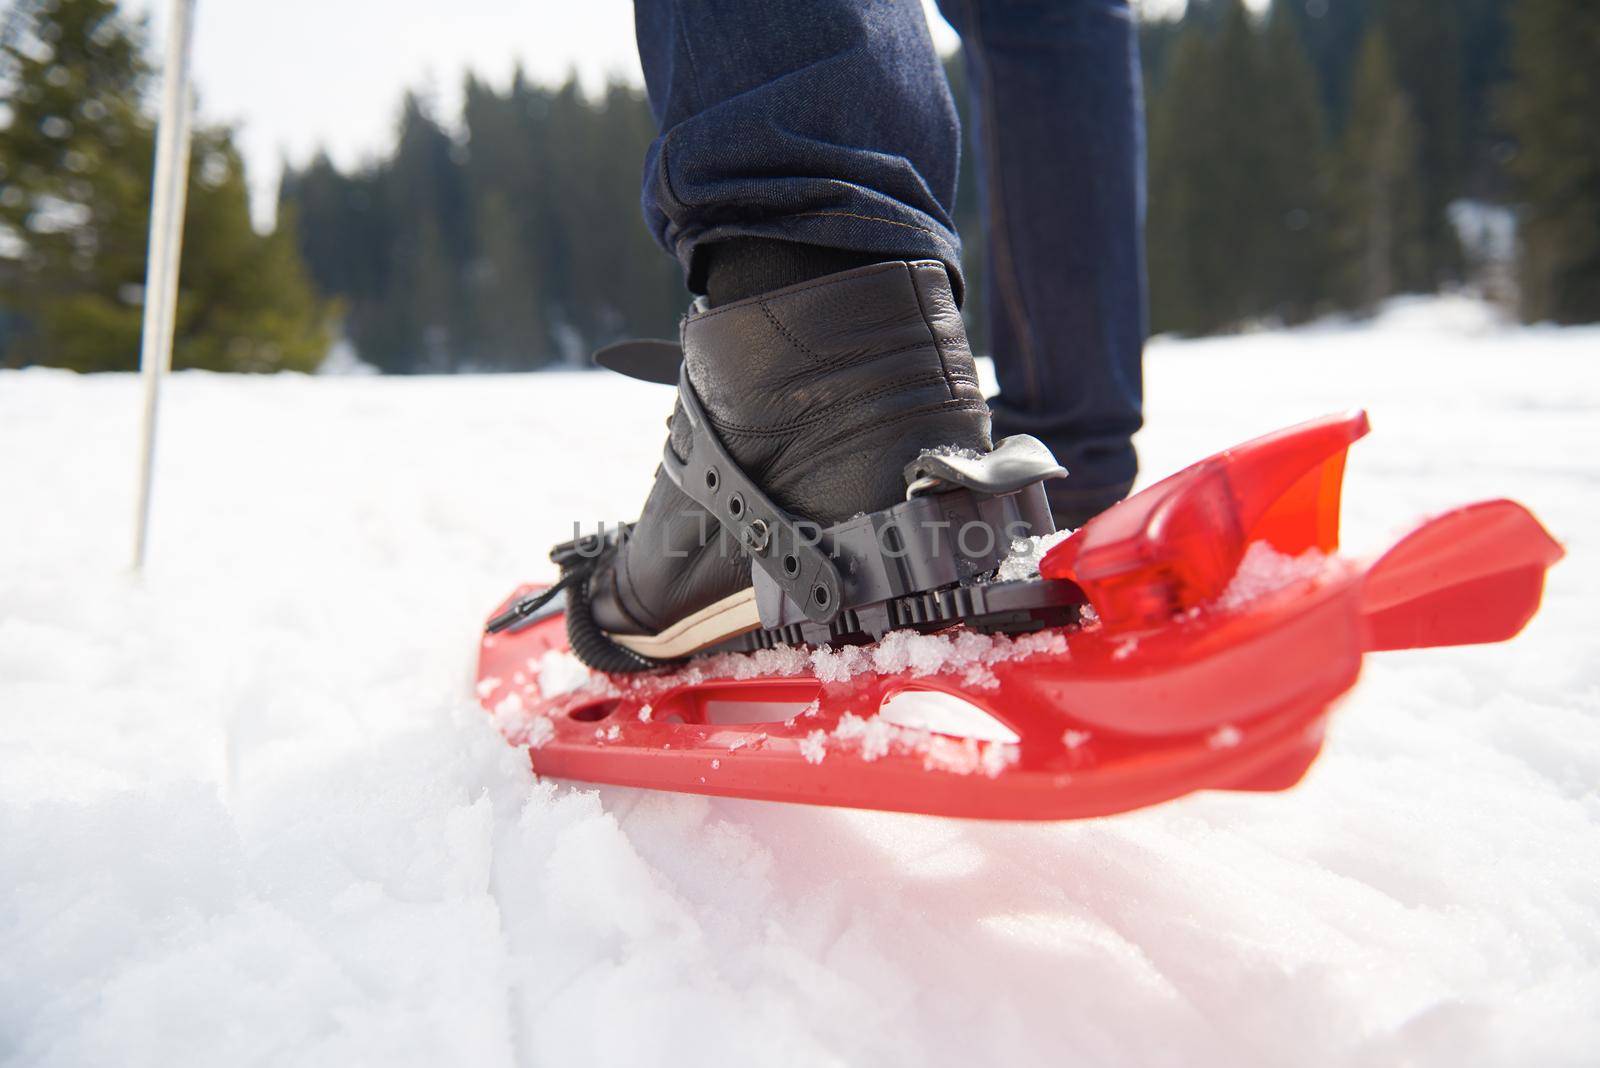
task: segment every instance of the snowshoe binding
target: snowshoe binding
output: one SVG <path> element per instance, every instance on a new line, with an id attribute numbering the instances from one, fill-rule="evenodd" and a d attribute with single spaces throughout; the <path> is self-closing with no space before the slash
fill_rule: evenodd
<path id="1" fill-rule="evenodd" d="M 962 624 L 984 632 L 1022 633 L 1075 622 L 1082 596 L 1065 581 L 988 582 L 1017 541 L 1054 531 L 1043 482 L 1067 475 L 1039 440 L 1019 434 L 990 447 L 987 410 L 943 266 L 927 262 L 874 265 L 692 315 L 684 321 L 684 347 L 658 341 L 624 343 L 598 353 L 596 362 L 636 378 L 677 385 L 678 401 L 654 490 L 638 523 L 566 542 L 551 553 L 563 576 L 553 589 L 521 599 L 489 623 L 490 633 L 518 629 L 545 611 L 563 610 L 574 655 L 594 669 L 615 673 L 656 670 L 692 656 L 794 645 L 834 645 L 874 641 L 895 630 L 931 631 Z"/>
<path id="2" fill-rule="evenodd" d="M 480 646 L 477 697 L 512 742 L 527 745 L 536 771 L 561 778 L 718 795 L 985 818 L 1059 819 L 1109 815 L 1204 789 L 1279 790 L 1294 785 L 1317 756 L 1330 707 L 1355 684 L 1365 652 L 1498 641 L 1514 636 L 1538 609 L 1545 573 L 1563 551 L 1524 508 L 1504 499 L 1467 506 L 1429 520 L 1371 562 L 1336 554 L 1345 450 L 1369 429 L 1363 412 L 1324 418 L 1226 450 L 1143 490 L 1068 535 L 1052 535 L 1042 482 L 1063 474 L 1039 443 L 1011 437 L 990 448 L 980 400 L 972 404 L 959 323 L 910 312 L 875 337 L 829 347 L 788 327 L 800 302 L 829 288 L 813 284 L 722 320 L 755 356 L 744 401 L 705 372 L 704 322 L 685 320 L 685 358 L 669 342 L 633 343 L 602 354 L 600 362 L 680 389 L 658 483 L 638 525 L 557 547 L 558 583 L 518 589 L 492 616 Z M 813 424 L 762 426 L 762 391 L 776 389 L 797 349 L 810 367 L 847 366 L 850 396 L 860 396 L 860 355 L 922 352 L 930 368 L 889 375 L 913 394 L 909 417 L 856 408 L 817 374 L 803 397 L 819 411 L 846 412 L 836 439 Z M 895 264 L 834 277 L 859 286 L 847 299 L 883 298 L 865 318 L 880 324 L 940 293 L 930 265 Z M 650 595 L 640 549 L 681 553 L 678 569 Z M 816 506 L 821 488 L 851 486 L 845 511 Z M 861 474 L 880 456 L 898 461 L 891 478 Z M 823 447 L 823 467 L 807 467 L 796 444 Z M 709 516 L 710 534 L 690 533 L 684 511 Z M 1024 523 L 1034 566 L 1015 566 Z"/>

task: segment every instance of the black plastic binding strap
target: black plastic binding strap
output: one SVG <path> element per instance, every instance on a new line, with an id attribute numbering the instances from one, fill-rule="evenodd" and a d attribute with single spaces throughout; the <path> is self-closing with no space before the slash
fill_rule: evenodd
<path id="1" fill-rule="evenodd" d="M 820 529 L 814 524 L 800 524 L 770 500 L 736 463 L 715 433 L 688 376 L 687 361 L 679 371 L 679 395 L 693 438 L 687 457 L 679 459 L 669 441 L 663 451 L 662 468 L 682 492 L 706 509 L 734 534 L 752 560 L 812 623 L 831 623 L 843 607 L 843 582 L 837 565 L 820 546 Z"/>

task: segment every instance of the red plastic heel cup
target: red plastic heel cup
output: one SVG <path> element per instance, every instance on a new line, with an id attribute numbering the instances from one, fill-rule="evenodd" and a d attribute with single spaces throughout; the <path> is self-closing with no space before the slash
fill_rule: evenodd
<path id="1" fill-rule="evenodd" d="M 1097 517 L 1042 558 L 1040 575 L 1077 582 L 1108 630 L 1133 630 L 1162 625 L 1176 615 L 1217 598 L 1231 580 L 1250 541 L 1262 540 L 1290 556 L 1315 548 L 1330 552 L 1337 548 L 1341 483 L 1347 448 L 1370 430 L 1365 411 L 1326 417 L 1268 435 L 1215 455 L 1148 488 Z"/>

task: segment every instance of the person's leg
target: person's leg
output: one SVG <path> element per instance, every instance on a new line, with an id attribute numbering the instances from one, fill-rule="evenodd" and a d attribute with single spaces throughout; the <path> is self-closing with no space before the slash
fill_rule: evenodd
<path id="1" fill-rule="evenodd" d="M 680 323 L 683 382 L 664 461 L 638 521 L 592 557 L 563 564 L 568 629 L 576 655 L 603 671 L 637 670 L 703 650 L 762 624 L 752 568 L 762 568 L 790 607 L 767 619 L 792 625 L 800 608 L 850 628 L 859 601 L 842 586 L 834 593 L 794 555 L 780 556 L 769 540 L 795 520 L 824 528 L 904 503 L 917 459 L 935 448 L 970 456 L 990 450 L 989 418 L 958 310 L 959 247 L 949 219 L 960 141 L 952 102 L 918 0 L 637 0 L 640 51 L 661 132 L 646 166 L 644 205 L 655 235 L 683 264 L 692 290 L 705 293 Z M 694 452 L 717 459 L 700 480 L 678 483 Z M 657 378 L 680 373 L 679 366 L 663 366 Z"/>
<path id="2" fill-rule="evenodd" d="M 1050 487 L 1058 521 L 1075 527 L 1124 496 L 1130 487 L 1138 465 L 1130 439 L 1142 423 L 1141 353 L 1145 327 L 1143 254 L 1144 156 L 1140 70 L 1135 20 L 1125 0 L 1053 0 L 1029 3 L 940 0 L 942 10 L 961 35 L 973 95 L 973 123 L 987 240 L 986 279 L 990 340 L 1002 392 L 993 402 L 995 436 L 1023 432 L 1043 438 L 1072 476 Z"/>
<path id="3" fill-rule="evenodd" d="M 691 290 L 721 303 L 850 267 L 889 260 L 937 259 L 945 264 L 960 294 L 959 244 L 951 219 L 960 140 L 954 107 L 918 0 L 635 0 L 638 47 L 659 135 L 647 155 L 642 201 L 647 222 L 656 239 L 682 263 Z"/>

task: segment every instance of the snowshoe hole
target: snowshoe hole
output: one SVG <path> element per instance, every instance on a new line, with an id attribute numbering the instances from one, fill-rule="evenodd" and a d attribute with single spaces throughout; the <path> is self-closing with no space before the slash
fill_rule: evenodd
<path id="1" fill-rule="evenodd" d="M 775 726 L 799 715 L 814 705 L 821 692 L 821 685 L 813 679 L 796 678 L 792 679 L 767 679 L 755 684 L 750 681 L 706 684 L 686 700 L 677 703 L 688 721 L 718 726 L 766 724 Z"/>
<path id="2" fill-rule="evenodd" d="M 569 718 L 585 722 L 595 722 L 605 719 L 615 711 L 617 704 L 617 700 L 607 700 L 579 706 L 569 712 Z"/>
<path id="3" fill-rule="evenodd" d="M 1020 737 L 1008 726 L 987 712 L 963 698 L 942 691 L 908 689 L 898 691 L 883 701 L 878 712 L 879 717 L 896 726 L 925 730 L 943 735 L 986 741 L 1017 743 Z"/>
<path id="4" fill-rule="evenodd" d="M 704 707 L 706 722 L 713 725 L 777 724 L 799 715 L 809 707 L 809 702 L 793 701 L 736 701 L 715 700 L 706 702 Z"/>

